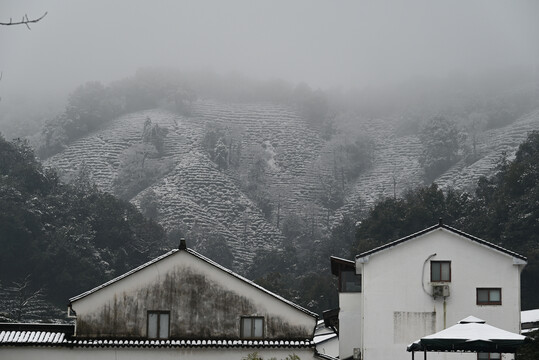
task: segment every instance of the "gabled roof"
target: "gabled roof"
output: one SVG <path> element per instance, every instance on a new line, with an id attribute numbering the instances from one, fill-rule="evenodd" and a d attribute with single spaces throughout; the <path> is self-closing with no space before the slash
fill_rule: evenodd
<path id="1" fill-rule="evenodd" d="M 146 263 L 123 274 L 103 284 L 81 294 L 69 299 L 69 306 L 74 302 L 79 300 L 102 289 L 111 285 L 127 277 L 152 265 L 180 251 L 184 251 L 193 256 L 213 266 L 219 270 L 225 272 L 234 277 L 248 284 L 298 310 L 312 317 L 318 318 L 317 314 L 298 305 L 272 292 L 236 273 L 230 270 L 191 249 L 180 247 L 180 249 L 174 249 Z"/>
<path id="2" fill-rule="evenodd" d="M 362 253 L 358 255 L 356 255 L 356 259 L 364 257 L 390 248 L 415 238 L 436 230 L 439 229 L 443 229 L 461 236 L 485 246 L 489 247 L 493 249 L 524 261 L 528 261 L 526 257 L 495 244 L 486 241 L 449 226 L 444 224 L 440 222 L 436 225 L 430 227 L 418 232 L 397 240 L 373 249 Z"/>

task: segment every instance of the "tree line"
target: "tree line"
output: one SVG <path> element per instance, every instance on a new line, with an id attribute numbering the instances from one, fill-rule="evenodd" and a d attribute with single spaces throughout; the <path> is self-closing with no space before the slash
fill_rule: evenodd
<path id="1" fill-rule="evenodd" d="M 409 191 L 401 198 L 386 198 L 378 202 L 362 221 L 357 230 L 356 241 L 352 253 L 354 255 L 416 232 L 429 226 L 434 225 L 439 217 L 447 224 L 483 239 L 522 254 L 528 258 L 528 263 L 522 274 L 522 309 L 539 308 L 538 290 L 539 285 L 539 192 L 539 131 L 529 133 L 527 140 L 520 145 L 514 159 L 510 161 L 504 156 L 500 159 L 496 174 L 490 178 L 481 177 L 472 193 L 449 189 L 444 192 L 434 184 Z"/>
<path id="2" fill-rule="evenodd" d="M 27 142 L 21 140 L 7 141 L 0 135 L 0 236 L 0 299 L 19 284 L 25 284 L 24 289 L 29 295 L 36 294 L 57 306 L 64 306 L 66 299 L 92 288 L 149 260 L 163 252 L 167 242 L 164 230 L 155 222 L 146 218 L 131 204 L 99 190 L 91 182 L 87 174 L 82 170 L 72 184 L 62 183 L 54 171 L 42 167 Z"/>

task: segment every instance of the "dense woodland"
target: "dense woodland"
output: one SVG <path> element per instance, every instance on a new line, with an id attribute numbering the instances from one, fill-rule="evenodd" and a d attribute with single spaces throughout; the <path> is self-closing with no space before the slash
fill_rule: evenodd
<path id="1" fill-rule="evenodd" d="M 85 83 L 71 94 L 63 111 L 45 121 L 40 132 L 28 141 L 0 139 L 0 242 L 4 250 L 0 256 L 0 301 L 6 311 L 0 315 L 9 320 L 43 320 L 61 317 L 51 305 L 62 307 L 69 298 L 149 260 L 176 245 L 179 237 L 187 237 L 189 246 L 272 290 L 318 313 L 337 306 L 336 281 L 329 270 L 329 255 L 351 258 L 358 253 L 435 224 L 440 217 L 447 224 L 527 256 L 530 261 L 522 276 L 522 308 L 539 308 L 536 292 L 539 279 L 537 165 L 539 161 L 539 133 L 532 132 L 513 158 L 500 158 L 495 175 L 482 178 L 472 189 L 439 188 L 433 181 L 457 164 L 471 164 L 484 155 L 484 132 L 508 126 L 537 106 L 530 89 L 522 86 L 518 76 L 486 76 L 469 83 L 464 79 L 422 84 L 403 84 L 400 89 L 334 90 L 314 90 L 305 84 L 293 85 L 283 81 L 256 81 L 237 75 L 187 74 L 167 69 L 144 69 L 129 78 L 105 85 L 97 82 Z M 224 207 L 245 209 L 245 203 L 231 204 L 243 195 L 255 206 L 247 211 L 258 216 L 238 226 L 247 232 L 254 222 L 272 230 L 274 243 L 256 246 L 247 262 L 233 250 L 227 231 L 220 229 L 205 230 L 201 225 L 164 227 L 157 223 L 163 219 L 162 195 L 152 186 L 175 168 L 170 148 L 176 127 L 166 127 L 155 118 L 144 115 L 140 130 L 120 153 L 108 193 L 94 183 L 92 166 L 84 162 L 68 177 L 43 167 L 37 158 L 49 159 L 84 137 L 108 127 L 117 117 L 158 107 L 192 121 L 198 128 L 197 149 L 208 161 L 204 165 L 226 189 L 207 185 L 203 202 L 222 190 L 237 192 L 224 199 Z M 208 107 L 231 103 L 278 104 L 298 116 L 285 119 L 306 125 L 302 136 L 312 136 L 317 145 L 301 152 L 323 149 L 313 163 L 320 172 L 311 177 L 308 190 L 300 188 L 303 203 L 285 212 L 286 194 L 269 185 L 280 173 L 293 173 L 295 167 L 283 160 L 276 164 L 277 143 L 260 138 L 256 146 L 248 144 L 249 131 L 222 119 L 196 124 L 202 117 L 192 116 L 202 99 L 219 99 L 223 103 L 201 103 Z M 393 172 L 393 191 L 367 204 L 362 195 L 351 197 L 351 190 L 374 165 L 374 154 L 381 146 L 361 132 L 369 125 L 385 127 L 378 119 L 397 119 L 396 136 L 416 135 L 421 181 L 403 186 Z M 190 168 L 173 176 L 192 176 Z M 188 158 L 187 151 L 178 156 Z"/>
<path id="2" fill-rule="evenodd" d="M 68 298 L 100 284 L 106 280 L 119 275 L 158 255 L 167 247 L 166 234 L 159 225 L 143 216 L 132 204 L 100 191 L 90 183 L 83 173 L 73 184 L 62 184 L 54 172 L 44 169 L 26 142 L 19 140 L 9 142 L 0 136 L 0 196 L 2 205 L 0 209 L 0 243 L 3 250 L 0 255 L 0 280 L 3 318 L 14 320 L 45 320 L 58 315 L 46 305 L 46 301 L 63 309 Z"/>

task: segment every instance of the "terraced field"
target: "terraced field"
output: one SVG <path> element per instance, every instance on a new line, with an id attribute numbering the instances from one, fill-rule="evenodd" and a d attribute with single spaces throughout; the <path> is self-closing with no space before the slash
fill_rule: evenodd
<path id="1" fill-rule="evenodd" d="M 259 209 L 241 191 L 237 172 L 231 171 L 221 172 L 208 158 L 200 145 L 207 123 L 215 123 L 240 129 L 244 148 L 241 154 L 241 168 L 247 168 L 253 159 L 253 149 L 261 149 L 262 143 L 271 144 L 273 157 L 268 177 L 268 186 L 283 193 L 282 213 L 301 211 L 316 185 L 309 163 L 314 162 L 323 143 L 318 137 L 293 110 L 275 105 L 263 104 L 226 104 L 208 101 L 201 101 L 196 104 L 192 117 L 187 118 L 161 110 L 154 110 L 131 114 L 116 119 L 105 128 L 74 142 L 65 150 L 47 160 L 46 165 L 54 167 L 67 179 L 74 177 L 84 164 L 89 171 L 91 179 L 103 190 L 112 192 L 114 179 L 118 171 L 122 154 L 129 146 L 140 142 L 144 122 L 148 116 L 152 121 L 169 130 L 164 145 L 164 158 L 174 164 L 171 171 L 133 199 L 134 203 L 138 205 L 144 193 L 151 190 L 156 194 L 160 214 L 158 219 L 166 229 L 180 228 L 189 230 L 196 226 L 203 231 L 217 233 L 225 237 L 235 256 L 237 269 L 250 262 L 256 249 L 278 246 L 282 240 L 281 231 L 265 219 Z"/>
<path id="2" fill-rule="evenodd" d="M 519 146 L 526 138 L 529 132 L 535 130 L 539 130 L 539 110 L 536 110 L 518 119 L 513 123 L 505 127 L 487 131 L 481 134 L 477 148 L 480 158 L 472 164 L 468 164 L 461 162 L 440 176 L 436 181 L 439 186 L 443 188 L 451 187 L 462 190 L 472 190 L 481 176 L 487 176 L 492 174 L 500 160 L 504 155 L 509 160 L 513 158 Z"/>
<path id="3" fill-rule="evenodd" d="M 313 218 L 321 226 L 327 224 L 327 212 L 319 205 L 320 178 L 331 171 L 330 159 L 334 144 L 323 140 L 294 109 L 273 104 L 225 103 L 201 99 L 195 103 L 190 118 L 157 109 L 126 115 L 114 120 L 104 128 L 72 143 L 67 149 L 47 160 L 46 165 L 57 168 L 66 179 L 75 176 L 84 164 L 90 171 L 90 176 L 101 189 L 112 192 L 123 152 L 134 144 L 140 143 L 146 117 L 168 130 L 165 141 L 163 159 L 173 164 L 171 170 L 132 199 L 137 206 L 146 192 L 152 191 L 156 194 L 159 211 L 158 221 L 168 230 L 178 229 L 217 233 L 225 238 L 235 257 L 234 268 L 240 272 L 250 263 L 257 249 L 278 247 L 283 238 L 274 218 L 269 222 L 254 203 L 242 192 L 241 183 L 253 161 L 255 153 L 263 151 L 268 164 L 267 186 L 274 199 L 279 199 L 281 219 L 290 214 Z M 366 210 L 380 197 L 397 195 L 422 183 L 420 166 L 417 162 L 422 148 L 416 135 L 396 136 L 396 119 L 370 119 L 355 123 L 355 133 L 370 137 L 375 147 L 372 168 L 359 176 L 355 182 L 347 185 L 348 192 L 345 205 L 334 213 L 330 223 L 359 205 Z M 461 189 L 472 187 L 480 176 L 491 174 L 502 152 L 512 156 L 529 131 L 539 128 L 539 111 L 535 111 L 506 127 L 482 133 L 478 147 L 481 158 L 472 164 L 459 163 L 440 177 L 436 182 L 443 188 L 450 186 Z M 242 142 L 239 167 L 222 171 L 209 159 L 202 146 L 205 130 L 208 124 L 218 124 L 233 130 Z"/>

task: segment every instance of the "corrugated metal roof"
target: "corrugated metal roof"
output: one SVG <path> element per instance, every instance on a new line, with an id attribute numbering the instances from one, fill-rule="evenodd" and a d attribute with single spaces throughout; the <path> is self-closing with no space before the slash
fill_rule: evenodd
<path id="1" fill-rule="evenodd" d="M 132 270 L 88 291 L 69 299 L 70 303 L 74 302 L 123 279 L 165 258 L 174 254 L 179 251 L 185 251 L 194 256 L 239 279 L 251 285 L 273 297 L 274 297 L 287 304 L 309 315 L 318 319 L 318 315 L 264 288 L 250 280 L 249 280 L 238 274 L 191 249 L 188 248 L 184 250 L 174 249 Z"/>
<path id="2" fill-rule="evenodd" d="M 0 346 L 36 346 L 59 347 L 85 347 L 90 348 L 113 347 L 128 348 L 132 347 L 143 348 L 314 348 L 315 345 L 313 341 L 309 339 L 299 341 L 287 340 L 208 340 L 204 339 L 180 340 L 150 340 L 140 339 L 136 340 L 130 339 L 85 339 L 67 338 L 64 333 L 52 332 L 28 331 L 0 331 Z"/>

